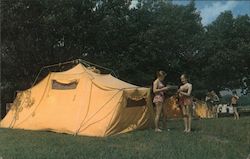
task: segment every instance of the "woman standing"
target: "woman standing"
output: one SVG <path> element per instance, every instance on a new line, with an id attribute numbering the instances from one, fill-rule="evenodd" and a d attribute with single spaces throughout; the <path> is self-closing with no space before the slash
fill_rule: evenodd
<path id="1" fill-rule="evenodd" d="M 183 114 L 184 124 L 185 128 L 184 132 L 185 132 L 189 133 L 191 130 L 191 120 L 192 120 L 191 116 L 192 102 L 191 91 L 192 93 L 192 83 L 191 85 L 188 81 L 188 78 L 186 74 L 182 74 L 180 78 L 182 83 L 178 91 L 179 97 L 179 105 L 181 106 Z"/>
<path id="2" fill-rule="evenodd" d="M 155 124 L 155 132 L 162 132 L 162 131 L 159 127 L 159 119 L 162 111 L 163 103 L 165 99 L 164 94 L 164 90 L 165 92 L 168 88 L 167 86 L 166 88 L 162 82 L 165 78 L 166 77 L 166 73 L 163 71 L 158 71 L 157 74 L 157 78 L 153 83 L 153 92 L 155 95 L 153 100 L 153 104 L 154 103 L 156 107 Z"/>

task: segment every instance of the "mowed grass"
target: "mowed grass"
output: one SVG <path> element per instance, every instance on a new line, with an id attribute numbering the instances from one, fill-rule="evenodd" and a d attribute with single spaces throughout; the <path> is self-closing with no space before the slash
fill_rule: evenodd
<path id="1" fill-rule="evenodd" d="M 78 136 L 73 136 L 65 134 L 61 134 L 50 132 L 29 131 L 8 129 L 0 129 L 0 158 L 6 159 L 13 158 L 24 159 L 47 158 L 58 158 L 62 159 L 66 158 L 71 159 L 77 158 L 96 159 L 100 158 L 115 159 L 143 158 L 145 159 L 150 158 L 155 159 L 159 158 L 168 159 L 246 159 L 250 158 L 250 117 L 244 117 L 237 121 L 236 121 L 231 118 L 207 119 L 199 120 L 193 120 L 193 132 L 189 134 L 183 133 L 183 122 L 180 120 L 174 120 L 168 121 L 168 127 L 171 131 L 164 131 L 161 133 L 156 133 L 151 129 L 143 130 L 105 138 L 101 138 Z"/>

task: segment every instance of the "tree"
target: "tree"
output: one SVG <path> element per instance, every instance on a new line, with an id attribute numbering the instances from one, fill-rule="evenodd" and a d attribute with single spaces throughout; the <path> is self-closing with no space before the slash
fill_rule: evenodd
<path id="1" fill-rule="evenodd" d="M 249 54 L 245 54 L 249 51 L 250 42 L 249 44 L 249 36 L 245 36 L 250 33 L 248 28 L 245 26 L 249 25 L 249 16 L 240 16 L 234 19 L 231 11 L 227 11 L 218 16 L 218 17 L 213 23 L 207 26 L 206 36 L 203 46 L 203 53 L 201 57 L 200 56 L 200 61 L 205 65 L 202 70 L 208 87 L 216 89 L 220 89 L 224 87 L 234 88 L 239 86 L 239 81 L 243 76 L 243 74 L 249 74 L 249 62 L 245 61 L 249 59 Z"/>
<path id="2" fill-rule="evenodd" d="M 80 58 L 111 68 L 119 74 L 119 78 L 136 85 L 149 86 L 154 79 L 156 70 L 164 70 L 168 73 L 167 81 L 174 84 L 178 84 L 180 74 L 184 72 L 190 75 L 195 90 L 204 89 L 214 89 L 218 90 L 224 87 L 234 87 L 238 86 L 243 76 L 250 76 L 249 69 L 250 53 L 250 20 L 248 15 L 234 18 L 230 11 L 224 12 L 212 23 L 206 27 L 202 26 L 200 14 L 195 7 L 195 1 L 191 0 L 187 6 L 173 4 L 171 0 L 156 1 L 152 0 L 139 0 L 136 8 L 130 8 L 131 0 L 62 0 L 58 1 L 42 0 L 17 0 L 11 1 L 3 0 L 1 7 L 1 30 L 2 34 L 1 53 L 2 64 L 1 99 L 2 105 L 13 101 L 15 91 L 30 88 L 37 74 L 42 67 L 47 65 Z M 39 79 L 43 78 L 50 71 L 55 69 L 48 69 L 43 72 Z M 59 71 L 65 69 L 61 67 Z"/>

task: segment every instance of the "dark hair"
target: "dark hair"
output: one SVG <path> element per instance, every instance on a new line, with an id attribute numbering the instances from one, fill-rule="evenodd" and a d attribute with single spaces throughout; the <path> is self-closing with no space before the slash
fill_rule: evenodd
<path id="1" fill-rule="evenodd" d="M 166 72 L 165 72 L 161 70 L 159 71 L 157 71 L 156 75 L 158 76 L 156 77 L 166 76 L 167 75 Z"/>
<path id="2" fill-rule="evenodd" d="M 186 78 L 189 82 L 189 76 L 185 73 L 184 73 L 180 76 L 184 76 L 184 78 Z"/>

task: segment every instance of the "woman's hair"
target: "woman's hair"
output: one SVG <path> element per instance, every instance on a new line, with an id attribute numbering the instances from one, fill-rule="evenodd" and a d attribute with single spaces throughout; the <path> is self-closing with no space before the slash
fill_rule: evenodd
<path id="1" fill-rule="evenodd" d="M 185 73 L 184 73 L 180 76 L 182 76 L 186 79 L 187 79 L 188 82 L 189 80 L 189 76 Z"/>
<path id="2" fill-rule="evenodd" d="M 165 77 L 167 75 L 166 72 L 165 72 L 161 70 L 159 72 L 158 70 L 156 74 L 157 76 L 158 77 Z"/>

